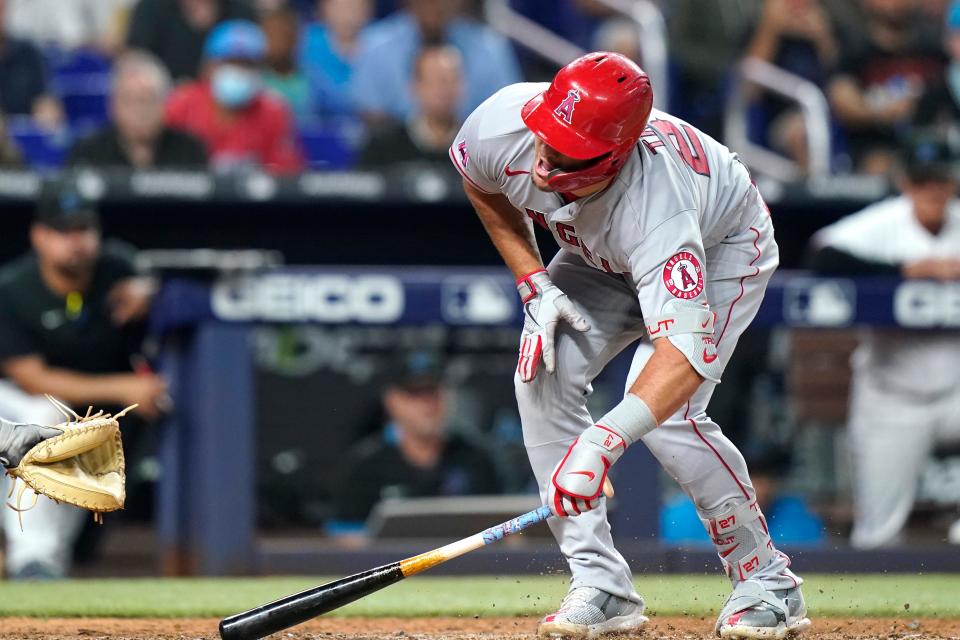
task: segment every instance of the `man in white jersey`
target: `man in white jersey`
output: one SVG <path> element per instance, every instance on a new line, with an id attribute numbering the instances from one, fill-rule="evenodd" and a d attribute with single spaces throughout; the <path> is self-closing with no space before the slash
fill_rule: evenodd
<path id="1" fill-rule="evenodd" d="M 558 517 L 549 522 L 572 571 L 571 588 L 558 610 L 540 621 L 540 635 L 591 637 L 606 632 L 635 630 L 645 623 L 643 601 L 634 589 L 629 568 L 613 544 L 601 490 L 608 470 L 628 447 L 641 439 L 693 500 L 734 587 L 715 626 L 721 637 L 782 637 L 809 625 L 799 585 L 786 556 L 775 549 L 759 509 L 743 457 L 704 411 L 738 338 L 754 316 L 779 258 L 769 214 L 745 168 L 726 148 L 683 121 L 653 108 L 648 75 L 622 55 L 600 52 L 584 56 L 561 69 L 551 84 L 514 84 L 493 95 L 468 118 L 449 151 L 464 180 L 464 188 L 497 249 L 516 277 L 526 316 L 515 383 L 526 448 L 544 499 Z M 623 401 L 595 422 L 585 408 L 593 379 L 617 353 L 644 337 L 637 345 Z M 534 239 L 532 223 L 550 230 L 562 249 L 545 270 Z"/>
<path id="2" fill-rule="evenodd" d="M 923 467 L 937 443 L 960 442 L 960 337 L 955 330 L 916 331 L 865 329 L 852 361 L 854 375 L 850 405 L 848 434 L 853 466 L 854 527 L 851 536 L 852 545 L 859 548 L 877 548 L 895 543 L 910 513 Z M 902 194 L 882 201 L 822 229 L 813 238 L 815 270 L 823 273 L 853 275 L 886 275 L 947 281 L 960 281 L 960 202 L 958 198 L 957 153 L 946 143 L 919 138 L 908 150 L 905 175 L 901 181 Z M 951 540 L 960 543 L 960 521 L 951 530 Z"/>

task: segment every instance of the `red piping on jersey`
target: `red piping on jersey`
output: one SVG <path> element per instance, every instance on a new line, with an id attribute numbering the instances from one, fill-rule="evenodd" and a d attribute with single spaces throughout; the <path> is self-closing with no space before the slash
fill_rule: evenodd
<path id="1" fill-rule="evenodd" d="M 688 400 L 684 416 L 684 419 L 688 421 L 699 438 L 707 445 L 734 480 L 746 499 L 750 500 L 750 495 L 730 467 L 716 449 L 706 439 L 699 429 L 694 419 L 688 417 L 690 409 L 690 402 Z"/>
<path id="2" fill-rule="evenodd" d="M 759 267 L 755 267 L 756 273 L 745 276 L 740 279 L 740 293 L 731 303 L 727 311 L 727 316 L 722 330 L 714 345 L 718 347 L 732 316 L 732 312 L 735 305 L 744 295 L 745 291 L 744 286 L 745 279 L 751 277 L 755 277 L 761 273 Z M 754 266 L 761 256 L 761 251 L 758 245 L 760 234 L 759 230 L 753 227 L 749 228 L 757 235 L 753 243 L 757 253 L 754 259 L 750 262 L 748 266 Z"/>
<path id="3" fill-rule="evenodd" d="M 470 177 L 462 168 L 457 160 L 453 147 L 451 146 L 448 150 L 448 154 L 450 157 L 453 164 L 461 175 L 476 189 L 484 193 L 493 195 L 495 192 L 488 191 L 482 188 L 475 182 Z"/>

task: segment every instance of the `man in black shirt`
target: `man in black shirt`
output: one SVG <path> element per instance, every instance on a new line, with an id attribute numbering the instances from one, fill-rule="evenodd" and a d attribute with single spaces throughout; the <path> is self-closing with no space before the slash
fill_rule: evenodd
<path id="1" fill-rule="evenodd" d="M 423 48 L 414 62 L 412 89 L 416 105 L 414 114 L 408 122 L 384 124 L 374 130 L 362 152 L 359 164 L 362 169 L 374 169 L 413 163 L 432 165 L 445 171 L 449 169 L 449 149 L 460 126 L 458 114 L 463 93 L 463 75 L 460 53 L 453 46 L 433 45 Z"/>
<path id="2" fill-rule="evenodd" d="M 383 431 L 360 442 L 347 454 L 341 477 L 343 481 L 336 499 L 336 521 L 327 524 L 330 534 L 344 536 L 362 534 L 364 521 L 380 499 L 450 495 L 492 494 L 500 492 L 500 483 L 492 460 L 488 453 L 465 439 L 448 431 L 449 422 L 447 396 L 442 380 L 442 369 L 438 356 L 428 352 L 413 352 L 398 358 L 393 375 L 381 398 L 389 421 Z"/>
<path id="3" fill-rule="evenodd" d="M 940 77 L 945 62 L 937 33 L 922 22 L 916 10 L 916 3 L 908 0 L 862 0 L 867 15 L 865 23 L 841 38 L 842 50 L 837 72 L 827 90 L 834 113 L 846 131 L 852 157 L 858 170 L 874 174 L 886 174 L 891 168 L 899 142 L 898 137 L 909 129 L 913 111 L 925 88 Z"/>
<path id="4" fill-rule="evenodd" d="M 190 134 L 169 128 L 164 125 L 164 104 L 171 85 L 169 73 L 153 55 L 145 52 L 131 51 L 118 58 L 114 65 L 111 103 L 112 125 L 77 143 L 71 151 L 67 164 L 112 167 L 147 168 L 205 168 L 207 159 L 205 148 L 202 142 Z"/>
<path id="5" fill-rule="evenodd" d="M 81 410 L 90 405 L 109 409 L 139 403 L 138 413 L 146 419 L 155 418 L 166 392 L 165 383 L 156 375 L 131 373 L 131 356 L 138 350 L 141 333 L 140 322 L 148 312 L 152 289 L 149 282 L 136 276 L 130 256 L 117 245 L 101 242 L 97 212 L 68 183 L 49 184 L 42 195 L 30 233 L 33 251 L 0 269 L 0 375 L 0 415 L 15 422 L 55 424 L 61 421 L 58 412 L 41 396 L 48 393 Z M 71 543 L 84 519 L 81 510 L 42 499 L 23 521 L 23 533 L 12 510 L 2 517 L 7 541 L 7 569 L 12 577 L 58 577 L 69 569 Z"/>
<path id="6" fill-rule="evenodd" d="M 238 19 L 256 21 L 256 15 L 249 3 L 242 0 L 139 0 L 131 15 L 127 43 L 130 48 L 149 50 L 164 62 L 175 81 L 196 78 L 199 72 L 204 41 L 213 27 L 223 21 Z"/>

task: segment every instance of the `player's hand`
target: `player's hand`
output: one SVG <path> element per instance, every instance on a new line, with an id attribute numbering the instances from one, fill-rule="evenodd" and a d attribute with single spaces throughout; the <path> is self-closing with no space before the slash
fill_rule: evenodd
<path id="1" fill-rule="evenodd" d="M 63 431 L 59 428 L 30 424 L 18 424 L 0 418 L 0 464 L 11 469 L 18 465 L 25 454 L 36 445 L 44 440 L 60 435 Z"/>
<path id="2" fill-rule="evenodd" d="M 548 374 L 555 371 L 555 357 L 554 340 L 557 324 L 562 319 L 578 331 L 583 332 L 590 330 L 590 326 L 577 309 L 573 302 L 558 288 L 552 283 L 545 269 L 522 277 L 517 283 L 518 290 L 524 303 L 525 320 L 521 338 L 517 372 L 523 382 L 529 382 L 537 375 L 541 358 Z"/>
<path id="3" fill-rule="evenodd" d="M 944 281 L 960 280 L 960 259 L 952 258 L 928 258 L 905 264 L 902 269 L 902 273 L 904 277 L 912 279 L 934 279 Z"/>
<path id="4" fill-rule="evenodd" d="M 169 396 L 166 382 L 159 375 L 151 374 L 133 374 L 125 375 L 119 385 L 120 404 L 127 406 L 134 404 L 138 405 L 134 411 L 149 420 L 155 419 L 165 412 L 169 404 Z"/>
<path id="5" fill-rule="evenodd" d="M 114 325 L 122 326 L 134 321 L 139 321 L 145 318 L 149 311 L 152 300 L 157 288 L 156 282 L 152 278 L 136 277 L 126 279 L 119 282 L 112 288 L 108 295 L 108 299 L 111 309 L 111 319 Z"/>
<path id="6" fill-rule="evenodd" d="M 607 477 L 608 470 L 622 455 L 627 445 L 623 437 L 609 428 L 597 424 L 585 430 L 569 448 L 565 456 L 555 468 L 550 480 L 547 496 L 547 505 L 557 517 L 574 516 L 594 508 L 598 505 Z"/>

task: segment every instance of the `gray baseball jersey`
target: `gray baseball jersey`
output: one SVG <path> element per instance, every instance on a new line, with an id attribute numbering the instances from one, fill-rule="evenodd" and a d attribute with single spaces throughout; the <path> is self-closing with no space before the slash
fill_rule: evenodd
<path id="1" fill-rule="evenodd" d="M 745 166 L 724 146 L 683 121 L 656 109 L 639 143 L 609 188 L 597 194 L 570 202 L 563 194 L 541 192 L 527 174 L 534 161 L 533 135 L 519 117 L 522 104 L 545 89 L 546 84 L 524 83 L 505 87 L 480 106 L 465 123 L 451 148 L 452 161 L 469 182 L 484 192 L 504 194 L 513 205 L 552 233 L 562 250 L 574 253 L 599 270 L 625 274 L 635 283 L 642 313 L 648 322 L 674 316 L 683 308 L 676 300 L 709 305 L 705 290 L 706 252 L 744 228 L 744 201 L 756 192 Z M 710 380 L 720 380 L 713 345 L 672 338 L 698 371 Z"/>
<path id="2" fill-rule="evenodd" d="M 768 281 L 779 261 L 770 216 L 745 168 L 727 148 L 681 120 L 655 109 L 639 143 L 609 187 L 594 195 L 577 199 L 538 190 L 529 178 L 535 155 L 534 137 L 521 120 L 521 106 L 547 86 L 527 83 L 508 86 L 483 103 L 467 120 L 450 149 L 451 159 L 466 180 L 482 192 L 501 193 L 532 222 L 548 229 L 562 249 L 547 266 L 552 281 L 573 300 L 592 328 L 582 334 L 562 324 L 557 328 L 555 374 L 541 374 L 526 384 L 517 377 L 517 400 L 528 454 L 543 495 L 552 470 L 573 440 L 593 422 L 585 404 L 594 378 L 618 352 L 636 343 L 628 387 L 653 354 L 652 342 L 638 339 L 663 331 L 672 342 L 695 335 L 697 342 L 680 349 L 707 380 L 686 405 L 643 438 L 644 443 L 694 501 L 732 578 L 752 576 L 771 589 L 790 588 L 800 581 L 787 567 L 789 559 L 777 552 L 765 529 L 749 518 L 735 537 L 718 534 L 716 523 L 741 522 L 744 508 L 759 514 L 743 457 L 705 412 L 713 388 L 741 333 L 755 316 Z M 626 563 L 614 547 L 604 504 L 575 518 L 551 519 L 550 525 L 570 565 L 575 586 L 593 586 L 622 597 L 636 598 Z M 714 328 L 698 323 L 685 335 L 672 335 L 660 319 L 685 312 L 685 304 L 715 318 Z"/>

